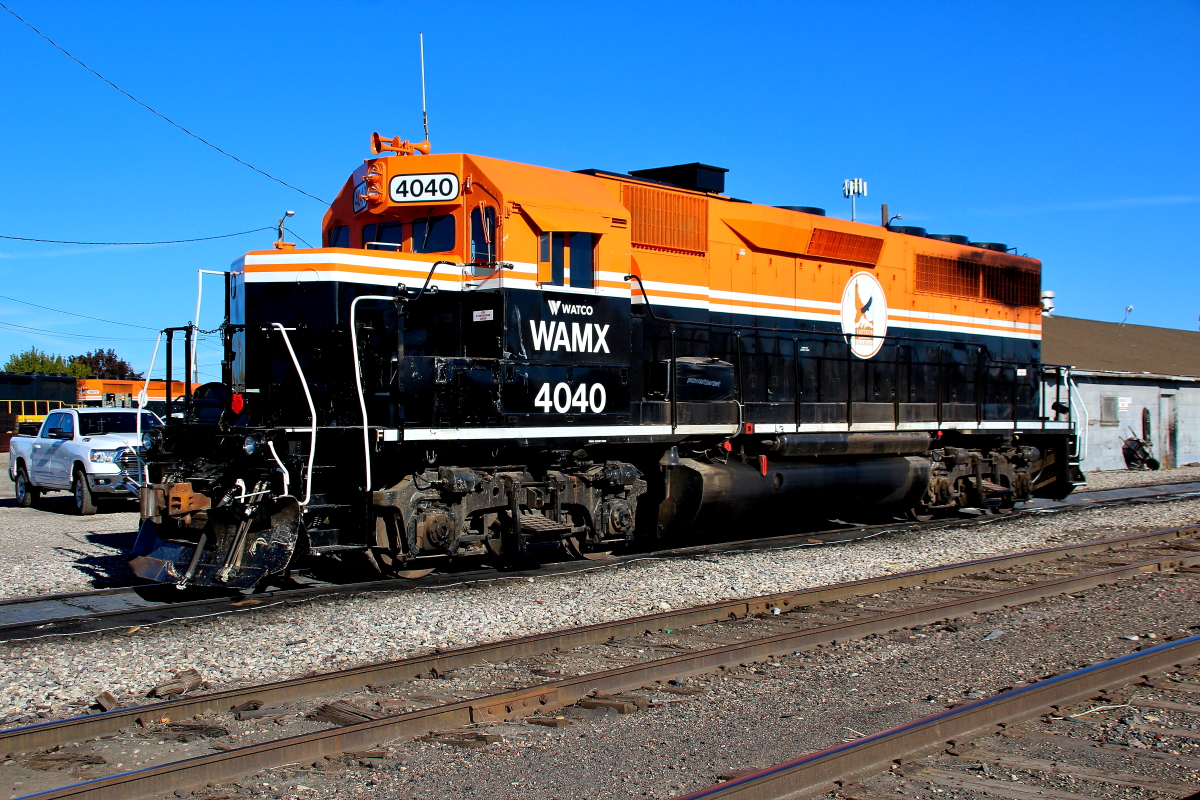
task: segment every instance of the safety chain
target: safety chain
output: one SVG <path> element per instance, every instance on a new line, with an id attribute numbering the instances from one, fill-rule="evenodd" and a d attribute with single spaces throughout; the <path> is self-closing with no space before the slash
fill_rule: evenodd
<path id="1" fill-rule="evenodd" d="M 228 324 L 228 320 L 224 320 L 216 329 L 206 330 L 197 328 L 197 333 L 209 335 L 220 333 L 224 331 Z"/>

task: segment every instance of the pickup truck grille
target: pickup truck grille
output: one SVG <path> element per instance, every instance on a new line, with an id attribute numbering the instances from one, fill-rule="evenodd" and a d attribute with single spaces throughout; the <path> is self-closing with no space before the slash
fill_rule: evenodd
<path id="1" fill-rule="evenodd" d="M 117 457 L 116 461 L 122 472 L 136 474 L 138 471 L 138 456 L 133 448 L 127 448 Z"/>

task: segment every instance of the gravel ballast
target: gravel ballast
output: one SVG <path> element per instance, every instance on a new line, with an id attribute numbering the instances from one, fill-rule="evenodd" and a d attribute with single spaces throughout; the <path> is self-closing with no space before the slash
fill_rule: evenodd
<path id="1" fill-rule="evenodd" d="M 128 499 L 109 501 L 100 505 L 100 513 L 86 517 L 75 515 L 73 500 L 67 492 L 55 492 L 43 496 L 34 508 L 16 508 L 13 483 L 8 478 L 8 453 L 0 453 L 0 558 L 0 598 L 73 592 L 132 584 L 134 577 L 128 567 L 126 553 L 133 544 L 139 521 L 137 501 Z"/>
<path id="2" fill-rule="evenodd" d="M 110 691 L 126 704 L 140 702 L 149 688 L 183 668 L 197 668 L 215 689 L 258 683 L 431 651 L 643 614 L 663 609 L 826 584 L 1055 544 L 1189 524 L 1200 518 L 1200 500 L 1192 499 L 1161 503 L 992 518 L 986 524 L 914 531 L 837 546 L 780 551 L 723 554 L 690 561 L 641 561 L 618 567 L 520 582 L 507 579 L 429 591 L 372 594 L 139 629 L 126 634 L 55 637 L 0 646 L 0 715 L 7 726 L 36 718 L 76 715 L 99 691 Z"/>
<path id="3" fill-rule="evenodd" d="M 464 749 L 439 743 L 405 742 L 387 746 L 370 759 L 349 758 L 278 768 L 197 792 L 197 797 L 313 798 L 391 797 L 453 800 L 460 798 L 524 798 L 535 800 L 578 798 L 672 798 L 711 786 L 722 777 L 757 770 L 943 711 L 950 705 L 990 696 L 1011 687 L 1134 651 L 1144 645 L 1196 633 L 1200 576 L 1154 573 L 1071 596 L 1059 596 L 1022 606 L 844 643 L 688 679 L 684 684 L 699 693 L 690 696 L 641 690 L 657 706 L 628 716 L 564 709 L 572 724 L 556 729 L 521 723 L 494 724 L 481 729 L 503 739 L 482 749 Z M 1105 771 L 1152 775 L 1174 783 L 1199 784 L 1200 729 L 1193 738 L 1155 734 L 1153 725 L 1186 730 L 1196 717 L 1172 711 L 1139 714 L 1120 705 L 1069 720 L 1034 719 L 1019 728 L 1076 735 L 1084 744 L 1103 740 L 1123 749 L 1099 751 L 1093 756 L 1032 745 L 1029 754 L 1054 759 L 1064 765 L 1089 762 Z M 997 794 L 949 793 L 916 779 L 892 779 L 894 797 L 1013 797 L 1012 788 L 1034 796 L 1058 786 L 1080 796 L 1100 798 L 1160 797 L 1164 795 L 1081 780 L 1058 781 L 1024 770 L 1005 770 L 998 777 Z M 1120 725 L 1132 716 L 1152 728 L 1143 732 Z M 1105 704 L 1086 702 L 1071 709 L 1076 713 Z M 1137 757 L 1156 754 L 1159 762 Z"/>
<path id="4" fill-rule="evenodd" d="M 1150 470 L 1124 470 L 1091 472 L 1085 475 L 1087 482 L 1086 487 L 1082 487 L 1082 491 L 1099 491 L 1111 489 L 1195 481 L 1200 480 L 1200 466 L 1186 466 L 1181 468 L 1154 471 Z"/>

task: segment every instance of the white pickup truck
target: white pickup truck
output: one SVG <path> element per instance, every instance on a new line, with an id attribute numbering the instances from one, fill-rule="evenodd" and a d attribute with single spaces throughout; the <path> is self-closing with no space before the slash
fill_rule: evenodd
<path id="1" fill-rule="evenodd" d="M 137 448 L 137 409 L 82 408 L 53 411 L 47 416 L 36 436 L 14 436 L 10 445 L 9 474 L 15 485 L 17 506 L 28 507 L 34 504 L 44 491 L 65 490 L 73 492 L 76 510 L 81 515 L 95 514 L 97 498 L 137 497 L 136 489 L 139 482 Z M 141 431 L 163 426 L 161 420 L 152 412 L 142 411 Z"/>

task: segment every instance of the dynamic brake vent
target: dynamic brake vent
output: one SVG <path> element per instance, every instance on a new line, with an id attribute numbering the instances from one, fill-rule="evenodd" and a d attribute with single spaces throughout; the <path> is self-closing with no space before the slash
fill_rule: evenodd
<path id="1" fill-rule="evenodd" d="M 979 263 L 963 259 L 955 259 L 918 254 L 916 258 L 915 289 L 919 292 L 944 295 L 1002 303 L 1011 306 L 1040 307 L 1040 271 L 1011 266 Z"/>
<path id="2" fill-rule="evenodd" d="M 807 255 L 874 265 L 878 262 L 883 244 L 882 239 L 818 228 L 814 228 L 807 249 Z"/>

